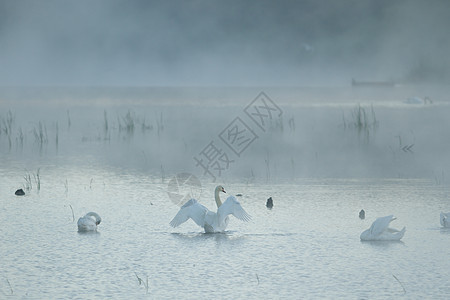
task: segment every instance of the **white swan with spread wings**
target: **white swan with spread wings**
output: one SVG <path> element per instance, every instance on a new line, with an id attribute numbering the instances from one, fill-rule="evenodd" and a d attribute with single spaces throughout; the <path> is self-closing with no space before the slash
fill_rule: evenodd
<path id="1" fill-rule="evenodd" d="M 223 232 L 226 228 L 228 224 L 230 214 L 243 221 L 249 221 L 251 217 L 242 207 L 239 202 L 234 196 L 229 196 L 223 204 L 220 199 L 219 192 L 225 192 L 223 187 L 219 185 L 215 189 L 215 200 L 218 208 L 216 213 L 209 210 L 195 199 L 191 199 L 182 206 L 179 211 L 169 224 L 173 227 L 176 227 L 187 221 L 188 219 L 192 219 L 195 223 L 204 229 L 206 233 L 212 233 Z"/>
<path id="2" fill-rule="evenodd" d="M 383 217 L 377 218 L 372 224 L 370 228 L 361 233 L 360 239 L 364 241 L 399 241 L 403 237 L 406 230 L 406 226 L 401 230 L 394 229 L 389 227 L 389 223 L 397 219 L 392 215 Z"/>
<path id="3" fill-rule="evenodd" d="M 84 216 L 79 218 L 78 222 L 77 223 L 78 227 L 78 231 L 83 232 L 91 231 L 95 231 L 97 230 L 97 226 L 101 223 L 101 218 L 97 213 L 93 212 L 89 212 Z"/>

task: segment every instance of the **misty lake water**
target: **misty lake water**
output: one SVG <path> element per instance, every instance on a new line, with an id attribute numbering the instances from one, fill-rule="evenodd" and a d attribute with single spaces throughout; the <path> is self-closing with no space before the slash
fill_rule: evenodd
<path id="1" fill-rule="evenodd" d="M 450 293 L 449 270 L 450 231 L 439 226 L 439 212 L 450 211 L 448 173 L 450 166 L 449 98 L 443 89 L 414 87 L 382 90 L 334 89 L 263 89 L 283 113 L 281 118 L 273 118 L 260 129 L 244 111 L 262 89 L 164 88 L 156 89 L 3 89 L 0 98 L 0 175 L 0 298 L 23 299 L 91 299 L 96 298 L 149 299 L 328 298 L 362 299 L 395 298 L 415 299 L 422 298 L 446 299 Z M 174 229 L 168 224 L 180 208 L 168 196 L 168 182 L 181 171 L 195 174 L 201 181 L 200 202 L 214 211 L 214 187 L 221 183 L 229 194 L 243 194 L 238 200 L 253 219 L 247 224 L 232 217 L 226 233 L 205 235 L 191 220 Z M 359 235 L 378 217 L 391 214 L 398 218 L 391 226 L 400 229 L 406 225 L 406 234 L 400 242 L 360 242 Z M 219 136 L 236 117 L 252 129 L 257 138 L 237 155 L 231 151 Z M 229 155 L 229 166 L 213 179 L 196 161 L 210 142 Z M 103 218 L 97 233 L 77 233 L 77 219 L 89 211 L 95 211 Z M 429 96 L 433 103 L 405 102 L 408 98 Z M 267 197 L 273 197 L 274 207 L 270 210 L 265 207 Z M 19 187 L 26 191 L 25 197 L 13 195 Z M 358 213 L 363 208 L 366 212 L 366 220 L 359 220 Z M 358 125 L 358 111 L 364 120 Z"/>

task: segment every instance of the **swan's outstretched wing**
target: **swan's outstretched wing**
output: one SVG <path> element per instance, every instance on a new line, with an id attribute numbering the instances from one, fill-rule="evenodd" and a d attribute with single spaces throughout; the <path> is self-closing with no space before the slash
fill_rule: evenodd
<path id="1" fill-rule="evenodd" d="M 392 215 L 388 215 L 390 216 L 381 217 L 376 219 L 372 224 L 369 230 L 371 235 L 374 236 L 376 236 L 380 234 L 386 230 L 391 222 L 397 218 L 392 217 L 394 216 Z"/>
<path id="2" fill-rule="evenodd" d="M 208 210 L 207 208 L 199 203 L 195 199 L 191 199 L 182 206 L 179 211 L 169 224 L 173 227 L 176 227 L 187 221 L 190 218 L 198 225 L 202 227 L 204 226 L 205 216 Z"/>
<path id="3" fill-rule="evenodd" d="M 237 218 L 243 221 L 247 221 L 251 220 L 251 216 L 244 210 L 237 199 L 233 196 L 229 196 L 226 200 L 218 209 L 219 220 L 219 224 L 222 224 L 227 215 L 231 214 Z"/>

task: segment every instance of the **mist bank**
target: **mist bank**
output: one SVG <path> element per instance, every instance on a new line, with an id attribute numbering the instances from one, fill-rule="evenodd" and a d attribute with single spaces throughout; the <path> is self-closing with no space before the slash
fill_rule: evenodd
<path id="1" fill-rule="evenodd" d="M 450 84 L 395 84 L 391 86 L 352 86 L 351 80 L 342 85 L 332 86 L 327 85 L 309 86 L 204 86 L 22 86 L 0 87 L 0 108 L 6 109 L 16 107 L 20 109 L 23 105 L 36 107 L 47 105 L 65 107 L 88 106 L 103 107 L 114 106 L 118 107 L 126 105 L 133 106 L 141 106 L 152 105 L 161 106 L 182 105 L 223 106 L 246 105 L 257 96 L 262 90 L 283 105 L 297 106 L 353 104 L 360 102 L 369 102 L 375 105 L 382 105 L 388 103 L 399 103 L 411 97 L 429 97 L 439 102 L 450 102 Z"/>
<path id="2" fill-rule="evenodd" d="M 80 105 L 76 100 L 57 104 L 24 100 L 17 102 L 0 102 L 0 148 L 3 166 L 14 166 L 19 169 L 27 170 L 41 168 L 41 174 L 52 165 L 80 166 L 84 164 L 124 172 L 141 172 L 163 180 L 179 172 L 191 172 L 206 181 L 225 180 L 280 182 L 301 178 L 328 177 L 344 178 L 365 177 L 390 178 L 425 178 L 441 183 L 448 183 L 447 175 L 450 167 L 448 126 L 449 98 L 432 97 L 433 103 L 407 103 L 405 98 L 392 97 L 388 99 L 380 97 L 379 102 L 373 101 L 373 93 L 361 98 L 361 90 L 354 91 L 353 96 L 334 101 L 330 92 L 325 90 L 319 101 L 303 99 L 311 91 L 306 89 L 304 95 L 274 90 L 266 93 L 279 108 L 281 113 L 266 123 L 262 130 L 244 111 L 257 95 L 251 90 L 228 90 L 229 97 L 240 100 L 226 105 L 215 104 L 203 105 L 188 99 L 168 105 L 151 101 L 134 100 L 120 95 L 103 103 L 94 101 L 97 105 Z M 238 117 L 255 135 L 243 137 L 241 141 L 253 138 L 247 147 L 234 152 L 227 143 L 227 135 L 232 135 Z M 210 165 L 209 172 L 198 162 L 211 149 L 211 142 L 217 149 L 221 165 Z M 351 95 L 353 89 L 349 88 L 342 95 Z M 196 97 L 201 100 L 201 95 L 210 91 L 198 92 Z M 150 93 L 142 99 L 159 96 Z M 77 96 L 68 94 L 66 99 L 73 99 Z"/>

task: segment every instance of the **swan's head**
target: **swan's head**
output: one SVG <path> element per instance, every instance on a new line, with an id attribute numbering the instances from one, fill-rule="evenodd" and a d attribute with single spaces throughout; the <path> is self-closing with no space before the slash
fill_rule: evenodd
<path id="1" fill-rule="evenodd" d="M 215 190 L 217 191 L 215 192 L 221 192 L 226 193 L 226 191 L 225 191 L 223 186 L 219 185 L 220 186 L 217 186 Z"/>
<path id="2" fill-rule="evenodd" d="M 87 216 L 95 218 L 95 222 L 97 226 L 98 225 L 100 224 L 102 219 L 101 218 L 97 213 L 93 212 L 90 212 L 85 215 Z"/>

